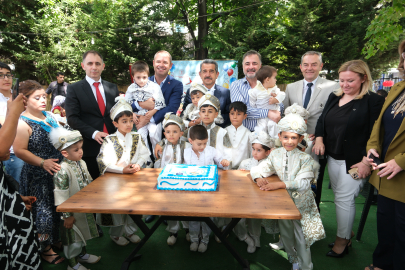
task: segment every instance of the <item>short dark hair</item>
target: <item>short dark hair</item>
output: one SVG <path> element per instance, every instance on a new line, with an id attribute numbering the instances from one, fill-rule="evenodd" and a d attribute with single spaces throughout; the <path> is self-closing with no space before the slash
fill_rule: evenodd
<path id="1" fill-rule="evenodd" d="M 86 51 L 83 55 L 82 60 L 83 63 L 85 61 L 85 57 L 86 58 L 88 54 L 93 54 L 97 55 L 101 58 L 102 62 L 104 62 L 103 59 L 102 55 L 97 51 L 95 50 L 88 50 L 90 51 Z"/>
<path id="2" fill-rule="evenodd" d="M 215 66 L 215 72 L 218 72 L 218 64 L 215 60 L 211 59 L 206 59 L 202 61 L 200 65 L 200 73 L 202 70 L 202 65 L 205 64 L 214 64 Z"/>
<path id="3" fill-rule="evenodd" d="M 164 129 L 168 127 L 169 126 L 173 125 L 179 127 L 181 129 L 178 124 L 171 122 L 167 123 L 164 127 Z"/>
<path id="4" fill-rule="evenodd" d="M 194 90 L 190 92 L 190 97 L 195 95 L 199 93 L 198 92 L 202 93 L 204 96 L 204 93 L 202 91 L 195 89 Z"/>
<path id="5" fill-rule="evenodd" d="M 250 50 L 244 54 L 242 59 L 242 63 L 246 57 L 252 55 L 257 55 L 259 58 L 261 64 L 262 62 L 262 58 L 260 53 L 254 50 Z"/>
<path id="6" fill-rule="evenodd" d="M 189 131 L 189 138 L 192 140 L 203 140 L 208 139 L 208 134 L 207 130 L 204 126 L 200 125 L 196 125 L 196 126 L 191 127 Z"/>
<path id="7" fill-rule="evenodd" d="M 277 73 L 277 69 L 275 67 L 266 65 L 260 68 L 256 74 L 256 78 L 263 84 L 265 79 L 267 78 L 271 78 L 275 72 L 276 73 Z"/>
<path id="8" fill-rule="evenodd" d="M 57 76 L 56 74 L 57 77 L 61 75 L 64 76 L 66 75 L 62 72 L 57 72 Z"/>
<path id="9" fill-rule="evenodd" d="M 233 110 L 232 109 L 236 111 L 243 112 L 245 115 L 247 112 L 247 108 L 246 104 L 242 103 L 244 102 L 238 101 L 234 101 L 236 102 L 232 102 L 229 106 L 229 111 Z"/>
<path id="10" fill-rule="evenodd" d="M 376 93 L 381 96 L 383 97 L 387 97 L 388 95 L 387 91 L 380 89 L 382 90 L 378 90 Z"/>
<path id="11" fill-rule="evenodd" d="M 123 111 L 121 112 L 117 115 L 115 116 L 114 121 L 114 122 L 118 123 L 118 121 L 121 117 L 125 116 L 129 117 L 133 116 L 133 112 L 127 111 Z"/>
<path id="12" fill-rule="evenodd" d="M 137 60 L 131 67 L 131 73 L 132 77 L 136 72 L 146 72 L 148 75 L 149 77 L 149 68 L 148 64 L 144 61 L 140 60 Z"/>
<path id="13" fill-rule="evenodd" d="M 218 109 L 212 105 L 208 104 L 205 104 L 201 106 L 200 109 L 202 108 L 213 107 L 218 113 Z"/>
<path id="14" fill-rule="evenodd" d="M 0 68 L 9 70 L 11 73 L 11 69 L 10 66 L 2 62 L 0 62 Z"/>

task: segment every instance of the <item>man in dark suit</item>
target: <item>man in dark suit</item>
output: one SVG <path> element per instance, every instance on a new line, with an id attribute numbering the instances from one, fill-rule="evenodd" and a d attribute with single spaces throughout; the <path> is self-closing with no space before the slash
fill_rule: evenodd
<path id="1" fill-rule="evenodd" d="M 211 59 L 204 59 L 200 65 L 200 70 L 199 74 L 203 82 L 203 85 L 208 89 L 207 93 L 212 94 L 219 99 L 220 103 L 220 107 L 221 113 L 224 119 L 224 123 L 219 125 L 224 128 L 230 125 L 229 112 L 229 105 L 231 104 L 230 93 L 229 89 L 223 87 L 215 83 L 219 75 L 218 66 L 217 62 Z M 190 94 L 188 89 L 187 93 L 184 108 L 191 102 Z"/>
<path id="2" fill-rule="evenodd" d="M 161 87 L 163 95 L 165 99 L 166 107 L 160 110 L 151 118 L 147 116 L 140 116 L 139 121 L 136 125 L 137 130 L 138 129 L 144 126 L 151 121 L 156 122 L 154 123 L 158 124 L 162 122 L 166 113 L 169 112 L 176 113 L 180 105 L 181 100 L 183 91 L 183 84 L 179 81 L 168 75 L 170 70 L 172 66 L 172 58 L 169 52 L 165 51 L 158 51 L 154 57 L 153 64 L 155 75 L 150 77 L 149 76 L 149 80 L 155 82 Z M 142 108 L 149 110 L 153 110 L 155 105 L 152 97 L 144 102 L 138 102 L 136 105 L 137 109 L 133 109 L 135 113 Z M 145 220 L 146 223 L 150 223 L 154 220 L 155 216 L 148 216 Z"/>
<path id="3" fill-rule="evenodd" d="M 117 85 L 101 79 L 101 74 L 105 66 L 103 59 L 99 52 L 91 50 L 84 53 L 81 65 L 86 74 L 85 79 L 68 86 L 66 99 L 65 103 L 67 120 L 69 126 L 76 130 L 80 131 L 83 137 L 83 159 L 86 163 L 89 171 L 94 180 L 100 175 L 96 158 L 99 153 L 103 139 L 110 134 L 115 132 L 116 130 L 110 118 L 110 111 L 115 103 L 115 99 L 119 94 Z"/>

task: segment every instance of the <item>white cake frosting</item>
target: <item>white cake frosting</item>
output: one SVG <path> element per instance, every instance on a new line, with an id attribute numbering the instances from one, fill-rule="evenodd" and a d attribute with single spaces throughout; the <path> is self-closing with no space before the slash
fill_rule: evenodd
<path id="1" fill-rule="evenodd" d="M 158 180 L 157 189 L 164 190 L 180 190 L 203 191 L 215 191 L 217 186 L 218 180 L 218 170 L 216 165 L 200 166 L 180 164 L 168 164 L 164 168 L 159 175 Z"/>

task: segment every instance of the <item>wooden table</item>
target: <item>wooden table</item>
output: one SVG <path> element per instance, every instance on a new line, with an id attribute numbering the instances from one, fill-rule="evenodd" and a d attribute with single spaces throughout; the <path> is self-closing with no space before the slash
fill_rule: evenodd
<path id="1" fill-rule="evenodd" d="M 204 221 L 244 268 L 249 270 L 249 263 L 239 255 L 229 243 L 226 237 L 239 221 L 242 218 L 269 219 L 300 219 L 301 215 L 286 190 L 278 190 L 269 192 L 261 191 L 251 179 L 249 173 L 245 171 L 225 171 L 219 170 L 220 177 L 217 191 L 211 192 L 156 190 L 157 178 L 162 169 L 143 169 L 135 174 L 119 174 L 107 173 L 97 179 L 56 208 L 58 212 L 102 213 L 123 214 L 130 214 L 134 221 L 145 235 L 145 236 L 135 249 L 122 265 L 121 269 L 127 269 L 134 258 L 140 257 L 137 253 L 164 220 L 195 220 Z M 232 218 L 231 222 L 222 233 L 209 217 L 223 217 Z M 150 230 L 139 215 L 161 215 Z M 276 175 L 266 179 L 270 181 L 280 181 Z"/>

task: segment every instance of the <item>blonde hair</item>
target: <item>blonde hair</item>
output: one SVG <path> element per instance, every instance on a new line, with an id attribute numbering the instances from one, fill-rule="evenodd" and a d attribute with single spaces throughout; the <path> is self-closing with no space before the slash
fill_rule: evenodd
<path id="1" fill-rule="evenodd" d="M 354 98 L 357 99 L 362 99 L 364 95 L 368 94 L 371 90 L 373 83 L 370 71 L 368 66 L 364 61 L 360 60 L 353 60 L 346 62 L 339 68 L 338 72 L 339 74 L 342 72 L 347 71 L 351 71 L 357 73 L 361 79 L 364 79 L 364 84 L 363 82 L 361 86 L 360 93 Z M 342 96 L 344 91 L 340 88 L 333 92 L 337 96 Z"/>
<path id="2" fill-rule="evenodd" d="M 404 40 L 399 44 L 398 51 L 400 58 L 399 62 L 398 69 L 400 73 L 401 77 L 405 79 L 404 64 L 404 58 L 402 57 L 402 53 L 405 52 L 405 40 Z"/>

